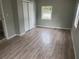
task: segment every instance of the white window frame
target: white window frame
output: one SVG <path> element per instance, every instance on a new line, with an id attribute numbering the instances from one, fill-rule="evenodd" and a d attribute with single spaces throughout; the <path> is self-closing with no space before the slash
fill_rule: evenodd
<path id="1" fill-rule="evenodd" d="M 41 19 L 44 20 L 51 20 L 52 18 L 52 6 L 41 6 Z M 49 10 L 43 10 L 47 8 Z M 49 12 L 46 12 L 47 11 Z"/>

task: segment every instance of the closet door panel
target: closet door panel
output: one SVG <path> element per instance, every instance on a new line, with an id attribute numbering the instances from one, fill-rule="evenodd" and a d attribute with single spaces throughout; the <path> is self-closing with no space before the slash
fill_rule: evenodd
<path id="1" fill-rule="evenodd" d="M 30 29 L 34 28 L 35 26 L 35 19 L 34 8 L 33 2 L 30 2 L 29 5 L 29 17 L 30 25 Z"/>
<path id="2" fill-rule="evenodd" d="M 23 2 L 23 10 L 24 16 L 24 20 L 25 26 L 24 24 L 25 28 L 25 31 L 28 31 L 29 29 L 28 17 L 28 8 L 27 10 L 28 7 L 26 2 Z"/>

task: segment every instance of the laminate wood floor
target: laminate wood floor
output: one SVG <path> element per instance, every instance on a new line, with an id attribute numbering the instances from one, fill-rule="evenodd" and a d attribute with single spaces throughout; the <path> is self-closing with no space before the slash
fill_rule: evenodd
<path id="1" fill-rule="evenodd" d="M 0 44 L 0 59 L 75 59 L 74 54 L 73 48 L 72 46 L 72 42 L 71 38 L 70 31 L 63 30 L 51 29 L 39 28 L 35 28 L 28 32 L 24 35 L 20 37 L 18 36 L 11 39 Z"/>

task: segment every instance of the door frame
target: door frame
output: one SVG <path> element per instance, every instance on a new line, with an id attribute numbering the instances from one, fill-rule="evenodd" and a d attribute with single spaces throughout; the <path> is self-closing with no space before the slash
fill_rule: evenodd
<path id="1" fill-rule="evenodd" d="M 26 1 L 22 1 L 22 4 L 25 3 L 27 4 L 26 9 L 27 7 L 27 12 L 28 20 L 27 18 L 28 22 L 28 30 L 30 30 L 36 26 L 31 27 L 31 23 L 30 16 L 30 6 L 31 2 Z M 24 22 L 25 24 L 25 20 L 24 18 Z M 34 5 L 33 4 L 33 6 L 34 6 Z M 23 7 L 23 9 L 24 9 L 24 8 Z M 24 13 L 24 10 L 23 11 Z M 35 20 L 34 19 L 34 21 L 35 21 Z M 35 26 L 35 23 L 34 24 Z M 25 29 L 25 31 L 26 31 L 26 30 Z"/>
<path id="2" fill-rule="evenodd" d="M 6 23 L 5 18 L 3 7 L 2 0 L 0 0 L 0 3 L 1 7 L 0 5 L 1 9 L 2 19 L 1 17 L 2 21 L 2 22 L 4 34 L 5 37 L 4 38 L 8 39 L 8 34 L 7 27 Z"/>
<path id="3" fill-rule="evenodd" d="M 27 31 L 25 26 L 25 32 L 30 30 L 30 25 L 29 14 L 29 3 L 31 2 L 23 1 L 22 0 L 22 4 L 26 3 L 27 5 L 26 4 L 27 11 L 27 15 L 28 19 L 27 17 L 28 23 L 28 28 L 27 26 L 28 30 Z M 24 18 L 24 27 L 26 22 Z M 24 9 L 24 7 L 22 8 Z M 24 14 L 24 10 L 23 11 Z M 23 6 L 24 6 L 24 5 L 23 4 Z"/>
<path id="4" fill-rule="evenodd" d="M 30 27 L 30 19 L 29 10 L 29 6 L 30 2 L 27 2 L 27 6 L 28 18 L 28 24 L 29 30 L 31 30 Z"/>

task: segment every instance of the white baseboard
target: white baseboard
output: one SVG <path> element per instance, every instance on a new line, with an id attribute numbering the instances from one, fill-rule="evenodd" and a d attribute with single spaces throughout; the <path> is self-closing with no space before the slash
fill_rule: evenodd
<path id="1" fill-rule="evenodd" d="M 20 34 L 15 34 L 9 37 L 7 36 L 5 39 L 10 39 L 16 36 L 21 36 L 24 35 L 26 32 L 28 32 L 29 30 L 22 33 Z M 32 28 L 30 30 L 34 28 Z M 34 27 L 35 28 L 35 27 Z"/>
<path id="2" fill-rule="evenodd" d="M 26 32 L 24 32 L 20 34 L 20 36 L 24 35 Z"/>
<path id="3" fill-rule="evenodd" d="M 26 32 L 19 34 L 15 34 L 11 36 L 6 38 L 8 40 L 16 36 L 21 36 L 25 34 Z"/>
<path id="4" fill-rule="evenodd" d="M 26 32 L 19 34 L 15 34 L 11 36 L 6 38 L 8 40 L 16 36 L 21 36 L 25 34 Z"/>
<path id="5" fill-rule="evenodd" d="M 15 34 L 11 36 L 6 38 L 6 39 L 10 39 L 16 36 L 16 34 Z"/>
<path id="6" fill-rule="evenodd" d="M 71 30 L 71 28 L 67 28 L 57 27 L 52 27 L 46 26 L 38 25 L 36 26 L 41 27 L 52 28 L 62 29 Z"/>
<path id="7" fill-rule="evenodd" d="M 16 34 L 16 36 L 21 36 L 25 34 L 26 32 L 20 34 Z"/>

